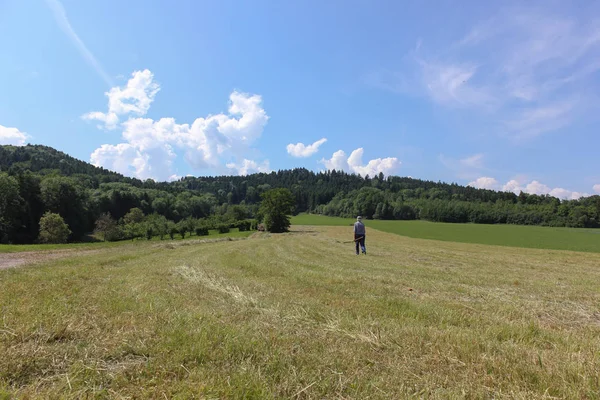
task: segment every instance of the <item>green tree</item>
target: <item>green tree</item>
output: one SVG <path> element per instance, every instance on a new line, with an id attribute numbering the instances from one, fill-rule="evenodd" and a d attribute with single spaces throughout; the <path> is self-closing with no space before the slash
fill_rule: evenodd
<path id="1" fill-rule="evenodd" d="M 0 243 L 6 243 L 11 241 L 14 229 L 17 228 L 18 220 L 21 212 L 23 200 L 19 194 L 19 185 L 17 180 L 5 173 L 0 173 Z"/>
<path id="2" fill-rule="evenodd" d="M 42 243 L 66 243 L 71 232 L 71 231 L 63 219 L 59 214 L 48 212 L 46 212 L 42 217 L 40 221 L 40 231 L 39 238 Z"/>
<path id="3" fill-rule="evenodd" d="M 41 183 L 41 197 L 46 210 L 58 214 L 63 217 L 72 232 L 73 238 L 76 239 L 81 238 L 87 230 L 88 224 L 86 205 L 86 192 L 78 185 L 74 179 L 60 176 L 52 176 L 44 179 Z M 91 219 L 89 228 L 92 229 L 93 219 Z"/>
<path id="4" fill-rule="evenodd" d="M 114 241 L 120 239 L 119 228 L 116 221 L 111 216 L 109 212 L 103 214 L 95 221 L 95 228 L 94 232 L 102 237 L 103 241 Z"/>
<path id="5" fill-rule="evenodd" d="M 139 208 L 136 207 L 136 208 L 129 209 L 131 210 L 123 217 L 125 225 L 126 224 L 137 223 L 141 223 L 144 219 L 144 215 L 143 211 Z"/>
<path id="6" fill-rule="evenodd" d="M 133 223 L 123 224 L 122 229 L 126 238 L 130 239 L 133 241 L 134 239 L 144 237 L 146 234 L 146 228 L 143 223 L 139 223 L 131 222 Z"/>
<path id="7" fill-rule="evenodd" d="M 264 216 L 264 222 L 268 231 L 277 233 L 288 231 L 290 224 L 290 215 L 294 212 L 295 206 L 294 198 L 290 190 L 285 188 L 269 189 L 261 194 L 262 201 L 260 207 L 260 214 Z"/>
<path id="8" fill-rule="evenodd" d="M 151 231 L 153 235 L 155 234 L 159 235 L 162 241 L 164 237 L 167 233 L 168 225 L 168 220 L 163 216 L 155 213 L 146 217 L 144 225 L 146 230 L 146 235 L 148 235 L 148 231 Z"/>
<path id="9" fill-rule="evenodd" d="M 182 239 L 184 239 L 186 234 L 189 230 L 189 226 L 187 222 L 184 220 L 180 220 L 176 225 L 177 232 L 181 235 Z"/>
<path id="10" fill-rule="evenodd" d="M 167 223 L 167 232 L 172 240 L 174 240 L 175 236 L 178 232 L 178 229 L 176 225 L 173 221 L 169 220 Z"/>
<path id="11" fill-rule="evenodd" d="M 241 205 L 234 205 L 230 207 L 229 207 L 227 211 L 227 213 L 230 219 L 234 221 L 240 221 L 244 220 L 248 218 L 248 212 L 247 208 Z"/>

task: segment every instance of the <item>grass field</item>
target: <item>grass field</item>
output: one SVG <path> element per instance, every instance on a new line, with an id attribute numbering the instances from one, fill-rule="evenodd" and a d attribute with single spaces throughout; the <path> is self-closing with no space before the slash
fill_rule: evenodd
<path id="1" fill-rule="evenodd" d="M 299 227 L 285 235 L 255 234 L 247 239 L 206 243 L 193 241 L 145 242 L 119 248 L 100 248 L 92 254 L 81 252 L 38 265 L 0 270 L 0 398 L 150 398 L 297 399 L 495 398 L 499 399 L 600 398 L 600 313 L 600 254 L 504 247 L 415 239 L 374 230 L 369 233 L 368 255 L 354 256 L 346 227 Z"/>
<path id="2" fill-rule="evenodd" d="M 132 240 L 124 240 L 115 242 L 91 242 L 60 244 L 37 244 L 15 245 L 8 245 L 0 244 L 0 253 L 14 253 L 28 251 L 45 251 L 71 249 L 77 250 L 87 250 L 105 248 L 109 248 L 131 244 Z M 226 237 L 247 237 L 253 233 L 247 231 L 239 232 L 238 228 L 232 228 L 230 232 L 221 234 L 216 230 L 210 230 L 208 236 L 199 237 L 195 235 L 189 235 L 182 239 L 178 233 L 173 240 L 190 240 L 205 238 Z M 150 241 L 161 241 L 160 236 L 155 236 Z M 133 240 L 134 243 L 147 240 L 144 238 Z M 164 240 L 172 241 L 169 237 L 165 235 Z"/>
<path id="3" fill-rule="evenodd" d="M 467 243 L 474 243 L 529 248 L 552 249 L 591 252 L 600 252 L 600 229 L 555 228 L 536 226 L 502 225 L 468 224 L 436 223 L 425 221 L 396 221 L 369 220 L 365 221 L 366 227 L 409 237 Z M 349 226 L 349 236 L 352 231 L 350 226 L 356 220 L 306 214 L 301 214 L 292 218 L 292 223 L 296 225 L 339 226 Z"/>

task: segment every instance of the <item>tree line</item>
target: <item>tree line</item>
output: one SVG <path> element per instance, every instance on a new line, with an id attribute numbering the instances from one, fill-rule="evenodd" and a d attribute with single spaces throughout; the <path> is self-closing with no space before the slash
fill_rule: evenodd
<path id="1" fill-rule="evenodd" d="M 266 194 L 273 194 L 272 189 L 285 188 L 291 196 L 290 213 L 311 212 L 334 216 L 353 217 L 360 215 L 369 219 L 421 219 L 444 222 L 501 223 L 598 228 L 600 219 L 600 195 L 567 201 L 546 195 L 492 191 L 452 184 L 379 174 L 371 177 L 337 171 L 315 172 L 302 168 L 241 176 L 186 177 L 174 182 L 158 182 L 127 177 L 83 162 L 47 146 L 30 145 L 26 146 L 0 146 L 0 243 L 32 243 L 40 240 L 40 222 L 46 213 L 58 214 L 69 229 L 68 241 L 78 241 L 97 228 L 98 220 L 110 218 L 120 229 L 118 237 L 124 239 L 152 227 L 153 232 L 163 232 L 167 220 L 166 235 L 190 221 L 196 221 L 194 226 L 210 226 L 213 230 L 225 225 L 232 227 L 239 221 L 249 221 L 266 222 L 260 207 Z M 144 217 L 144 228 L 133 227 L 129 217 L 136 208 Z"/>

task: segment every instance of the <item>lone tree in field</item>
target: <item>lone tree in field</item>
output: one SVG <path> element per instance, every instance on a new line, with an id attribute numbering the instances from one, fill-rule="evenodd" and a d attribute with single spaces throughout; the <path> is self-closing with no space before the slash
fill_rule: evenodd
<path id="1" fill-rule="evenodd" d="M 290 190 L 285 188 L 278 188 L 269 190 L 261 194 L 262 201 L 260 207 L 260 212 L 264 217 L 264 222 L 267 230 L 274 233 L 287 232 L 290 225 L 290 220 L 289 215 L 293 213 L 295 208 L 295 200 Z"/>
<path id="2" fill-rule="evenodd" d="M 95 222 L 95 233 L 99 235 L 103 238 L 103 241 L 109 240 L 110 241 L 117 240 L 119 237 L 119 228 L 117 224 L 117 221 L 113 219 L 110 213 L 106 212 L 101 215 Z"/>
<path id="3" fill-rule="evenodd" d="M 71 232 L 71 231 L 60 215 L 55 213 L 46 212 L 40 220 L 40 231 L 39 238 L 42 243 L 66 243 Z"/>

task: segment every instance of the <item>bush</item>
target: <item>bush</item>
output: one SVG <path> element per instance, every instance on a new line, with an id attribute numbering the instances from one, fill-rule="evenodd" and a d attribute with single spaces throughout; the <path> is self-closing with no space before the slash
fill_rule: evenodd
<path id="1" fill-rule="evenodd" d="M 71 232 L 71 231 L 60 215 L 55 213 L 46 212 L 40 220 L 40 231 L 39 238 L 42 243 L 66 243 Z"/>
<path id="2" fill-rule="evenodd" d="M 236 224 L 240 232 L 247 231 L 251 230 L 252 222 L 251 220 L 245 220 L 243 221 L 238 221 Z"/>
<path id="3" fill-rule="evenodd" d="M 205 236 L 209 235 L 209 231 L 207 227 L 196 227 L 195 230 L 196 235 L 199 236 Z"/>
<path id="4" fill-rule="evenodd" d="M 217 228 L 219 233 L 221 233 L 221 234 L 230 232 L 230 226 L 226 224 L 220 224 Z"/>

